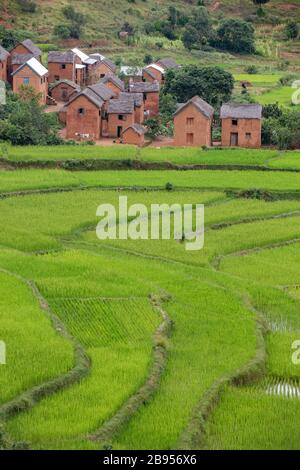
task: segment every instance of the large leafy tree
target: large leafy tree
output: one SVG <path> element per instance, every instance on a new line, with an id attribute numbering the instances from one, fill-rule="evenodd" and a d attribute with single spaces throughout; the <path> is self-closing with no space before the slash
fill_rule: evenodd
<path id="1" fill-rule="evenodd" d="M 217 106 L 230 99 L 234 85 L 234 80 L 232 74 L 218 67 L 201 67 L 193 65 L 189 65 L 178 69 L 169 70 L 166 75 L 166 79 L 163 91 L 164 94 L 169 94 L 174 96 L 178 102 L 185 102 L 193 97 L 193 96 L 198 95 L 212 105 Z"/>
<path id="2" fill-rule="evenodd" d="M 243 20 L 237 19 L 227 19 L 222 22 L 217 30 L 216 38 L 213 40 L 216 46 L 229 51 L 241 53 L 253 53 L 255 50 L 255 31 L 253 27 L 250 23 Z"/>

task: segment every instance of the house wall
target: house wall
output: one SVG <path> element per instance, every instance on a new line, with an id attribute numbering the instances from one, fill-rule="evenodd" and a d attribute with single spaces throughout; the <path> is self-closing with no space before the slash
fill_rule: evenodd
<path id="1" fill-rule="evenodd" d="M 12 58 L 15 54 L 32 54 L 32 52 L 24 46 L 21 44 L 17 44 L 10 52 Z M 35 58 L 41 62 L 41 56 L 35 56 Z"/>
<path id="2" fill-rule="evenodd" d="M 145 111 L 149 111 L 150 117 L 157 116 L 159 113 L 159 93 L 157 92 L 150 92 L 144 94 L 144 107 Z"/>
<path id="3" fill-rule="evenodd" d="M 112 90 L 112 91 L 116 96 L 117 97 L 118 97 L 121 91 L 119 87 L 118 87 L 113 83 L 109 81 L 105 83 L 105 86 L 111 90 Z"/>
<path id="4" fill-rule="evenodd" d="M 191 104 L 186 107 L 174 117 L 174 146 L 211 146 L 211 127 L 212 123 L 210 119 L 205 116 Z M 188 139 L 187 134 L 193 134 L 193 142 L 190 142 Z M 194 119 L 193 124 L 189 124 L 187 119 Z"/>
<path id="5" fill-rule="evenodd" d="M 84 96 L 79 96 L 67 106 L 66 121 L 66 134 L 67 138 L 75 139 L 79 139 L 79 136 L 75 134 L 89 134 L 89 138 L 92 140 L 99 140 L 101 133 L 101 110 L 93 103 Z M 84 115 L 79 114 L 79 109 L 84 107 L 85 111 Z"/>
<path id="6" fill-rule="evenodd" d="M 142 124 L 143 124 L 144 120 L 144 102 L 141 106 L 135 107 L 135 123 Z"/>
<path id="7" fill-rule="evenodd" d="M 106 75 L 114 73 L 106 64 L 102 63 L 98 63 L 93 72 L 94 78 L 94 83 L 96 83 L 98 82 L 100 78 L 102 78 Z"/>
<path id="8" fill-rule="evenodd" d="M 62 69 L 63 64 L 59 63 L 50 62 L 48 63 L 49 79 L 49 83 L 54 83 L 57 79 L 57 81 L 60 80 L 67 79 L 71 81 L 75 81 L 75 73 L 73 64 L 65 64 L 66 68 Z"/>
<path id="9" fill-rule="evenodd" d="M 0 80 L 7 81 L 8 76 L 7 75 L 7 71 L 8 65 L 7 60 L 3 60 L 5 61 L 0 61 Z"/>
<path id="10" fill-rule="evenodd" d="M 231 144 L 230 139 L 231 133 L 238 133 L 238 147 L 257 148 L 261 147 L 261 119 L 238 119 L 238 124 L 233 126 L 231 118 L 227 118 L 222 120 L 222 146 L 230 146 Z M 251 134 L 251 138 L 249 140 L 246 136 L 246 132 Z"/>
<path id="11" fill-rule="evenodd" d="M 20 86 L 24 84 L 24 78 L 29 78 L 28 86 L 33 87 L 36 91 L 42 95 L 41 100 L 41 104 L 46 104 L 46 99 L 48 92 L 48 75 L 41 77 L 34 72 L 29 66 L 25 66 L 18 72 L 13 76 L 13 92 L 18 93 Z"/>
<path id="12" fill-rule="evenodd" d="M 140 146 L 144 145 L 144 134 L 141 135 L 139 134 L 131 128 L 129 128 L 125 130 L 122 136 L 122 139 L 124 144 L 128 144 Z"/>
<path id="13" fill-rule="evenodd" d="M 146 69 L 143 70 L 143 78 L 147 81 L 148 81 L 152 82 L 156 80 L 160 83 L 162 83 L 164 78 L 162 73 L 158 70 L 151 67 L 147 67 L 149 68 L 147 69 L 151 71 L 151 75 L 148 74 Z M 155 78 L 153 78 L 152 74 L 153 74 Z"/>
<path id="14" fill-rule="evenodd" d="M 115 138 L 119 137 L 118 136 L 118 126 L 122 127 L 122 130 L 124 130 L 131 125 L 134 124 L 134 113 L 130 114 L 123 114 L 123 120 L 120 120 L 118 114 L 109 114 L 108 117 L 108 125 L 107 127 L 108 137 Z"/>
<path id="15" fill-rule="evenodd" d="M 73 95 L 76 91 L 73 87 L 68 84 L 64 83 L 60 83 L 59 85 L 55 86 L 52 90 L 51 95 L 56 101 L 60 101 L 67 102 L 69 101 L 71 95 Z"/>

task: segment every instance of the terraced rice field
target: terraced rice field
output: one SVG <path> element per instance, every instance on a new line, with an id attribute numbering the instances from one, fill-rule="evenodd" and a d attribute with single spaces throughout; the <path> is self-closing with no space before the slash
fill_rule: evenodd
<path id="1" fill-rule="evenodd" d="M 298 154 L 287 155 L 268 150 L 252 153 L 252 164 L 276 163 L 277 171 L 243 170 L 134 171 L 77 171 L 38 169 L 0 171 L 0 208 L 2 227 L 0 234 L 0 337 L 7 345 L 7 365 L 0 365 L 0 423 L 5 427 L 6 441 L 34 449 L 255 449 L 299 449 L 300 387 L 300 366 L 292 358 L 298 356 L 293 344 L 300 339 L 299 291 L 300 209 L 298 172 L 280 170 L 285 161 L 294 166 Z M 128 204 L 179 203 L 205 203 L 205 241 L 203 250 L 194 252 L 185 251 L 185 240 L 97 240 L 95 232 L 97 222 L 96 209 L 100 203 L 118 204 L 119 195 L 128 195 Z M 268 200 L 238 197 L 237 191 L 252 188 L 268 191 Z M 242 154 L 217 152 L 230 165 L 244 158 Z M 159 161 L 182 159 L 173 150 L 164 149 Z M 144 149 L 146 158 L 155 159 L 156 149 Z M 164 189 L 167 182 L 173 185 L 172 191 Z M 190 151 L 190 158 L 196 157 L 197 151 Z"/>

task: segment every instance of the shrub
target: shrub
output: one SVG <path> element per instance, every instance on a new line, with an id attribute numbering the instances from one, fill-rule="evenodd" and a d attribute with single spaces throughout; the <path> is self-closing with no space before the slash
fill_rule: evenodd
<path id="1" fill-rule="evenodd" d="M 255 50 L 255 44 L 254 29 L 252 25 L 243 20 L 237 19 L 227 19 L 223 21 L 217 30 L 216 38 L 212 39 L 213 45 L 229 51 L 243 53 L 253 53 Z"/>
<path id="2" fill-rule="evenodd" d="M 285 27 L 284 31 L 285 35 L 288 39 L 297 39 L 299 34 L 299 28 L 298 24 L 294 21 L 289 21 Z"/>

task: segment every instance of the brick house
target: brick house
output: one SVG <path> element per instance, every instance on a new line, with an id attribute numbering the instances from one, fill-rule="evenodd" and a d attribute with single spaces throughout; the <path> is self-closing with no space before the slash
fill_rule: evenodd
<path id="1" fill-rule="evenodd" d="M 261 130 L 262 106 L 258 104 L 239 104 L 230 103 L 222 105 L 220 115 L 222 123 L 222 146 L 233 146 L 251 148 L 257 148 L 261 147 Z"/>
<path id="2" fill-rule="evenodd" d="M 109 59 L 104 57 L 102 60 L 97 62 L 94 68 L 94 73 L 95 81 L 97 81 L 102 78 L 103 78 L 107 75 L 115 74 L 117 70 L 117 69 L 116 65 Z M 90 56 L 93 57 L 93 55 Z"/>
<path id="3" fill-rule="evenodd" d="M 57 81 L 65 80 L 69 80 L 76 83 L 80 82 L 80 77 L 77 76 L 77 72 L 76 65 L 82 64 L 80 58 L 71 51 L 64 52 L 56 51 L 50 51 L 48 55 L 49 83 L 53 83 Z"/>
<path id="4" fill-rule="evenodd" d="M 143 97 L 144 104 L 144 108 L 147 115 L 149 117 L 157 116 L 159 113 L 159 99 L 160 85 L 158 81 L 152 82 L 139 82 L 131 83 L 129 87 L 129 93 L 142 93 Z"/>
<path id="5" fill-rule="evenodd" d="M 57 82 L 55 82 L 51 89 L 51 96 L 58 102 L 68 102 L 74 93 L 80 93 L 81 89 L 79 85 L 72 81 L 65 79 L 66 80 L 61 80 Z"/>
<path id="6" fill-rule="evenodd" d="M 0 47 L 0 80 L 5 81 L 9 80 L 8 79 L 8 65 L 10 54 L 9 52 L 5 50 L 1 45 Z"/>
<path id="7" fill-rule="evenodd" d="M 34 57 L 37 61 L 41 62 L 42 56 L 42 51 L 36 46 L 34 44 L 29 38 L 17 44 L 12 48 L 10 52 L 10 56 L 8 62 L 8 79 L 12 82 L 12 75 L 20 66 L 24 64 L 29 60 Z"/>
<path id="8" fill-rule="evenodd" d="M 114 97 L 113 92 L 103 84 L 99 83 L 88 87 L 78 94 L 71 98 L 69 102 L 66 105 L 66 112 L 65 116 L 66 126 L 66 134 L 67 138 L 77 139 L 84 138 L 91 140 L 96 140 L 100 139 L 103 133 L 107 132 L 107 111 L 109 100 Z"/>
<path id="9" fill-rule="evenodd" d="M 123 99 L 119 98 L 120 99 L 114 99 L 109 102 L 107 113 L 108 115 L 108 120 L 107 133 L 108 137 L 116 138 L 120 138 L 126 128 L 134 124 L 134 100 Z"/>
<path id="10" fill-rule="evenodd" d="M 143 69 L 143 80 L 152 82 L 156 80 L 161 84 L 163 84 L 165 80 L 165 75 L 167 71 L 167 70 L 177 68 L 179 67 L 175 60 L 168 58 L 164 58 L 166 59 L 161 59 L 155 63 L 153 63 L 149 65 Z"/>
<path id="11" fill-rule="evenodd" d="M 141 93 L 134 93 L 122 92 L 118 95 L 120 99 L 126 99 L 133 100 L 134 104 L 135 113 L 135 117 L 134 119 L 135 123 L 142 124 L 144 121 L 144 105 L 143 94 Z"/>
<path id="12" fill-rule="evenodd" d="M 124 130 L 122 134 L 122 140 L 123 144 L 128 144 L 140 146 L 143 146 L 145 141 L 145 131 L 146 131 L 145 127 L 137 123 L 131 125 Z"/>
<path id="13" fill-rule="evenodd" d="M 21 85 L 29 86 L 33 87 L 36 91 L 41 94 L 41 104 L 46 104 L 47 97 L 48 93 L 48 71 L 36 58 L 32 57 L 32 58 L 18 68 L 12 75 L 12 87 L 14 93 L 18 93 L 19 89 Z"/>
<path id="14" fill-rule="evenodd" d="M 192 99 L 185 103 L 180 105 L 174 114 L 174 146 L 211 146 L 211 135 L 212 123 L 214 111 L 213 107 L 196 95 Z"/>
<path id="15" fill-rule="evenodd" d="M 147 66 L 143 69 L 143 80 L 145 81 L 154 82 L 152 81 L 157 81 L 161 84 L 163 83 L 164 79 L 165 69 L 160 66 L 160 65 L 154 63 Z"/>
<path id="16" fill-rule="evenodd" d="M 102 83 L 107 87 L 111 89 L 117 97 L 121 92 L 124 92 L 125 88 L 124 82 L 117 77 L 117 76 L 113 74 L 109 74 L 102 78 L 100 81 Z"/>

